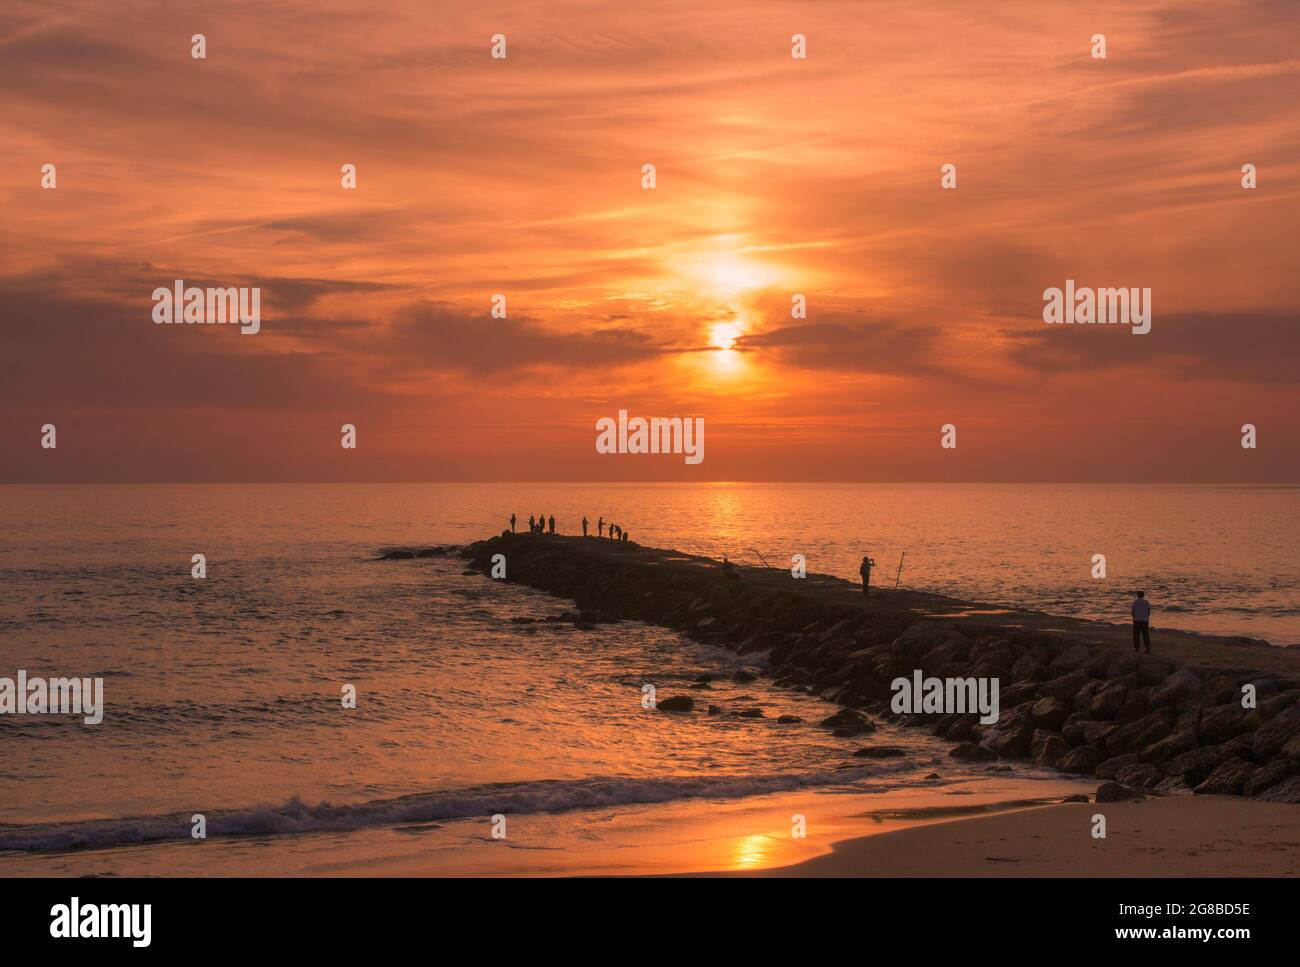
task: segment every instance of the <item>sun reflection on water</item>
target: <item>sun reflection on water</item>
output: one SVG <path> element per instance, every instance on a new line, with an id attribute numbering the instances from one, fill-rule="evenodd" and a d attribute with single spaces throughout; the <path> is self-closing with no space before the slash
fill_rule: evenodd
<path id="1" fill-rule="evenodd" d="M 733 858 L 733 869 L 752 869 L 763 865 L 769 855 L 770 847 L 767 836 L 757 834 L 744 837 L 737 842 L 735 854 Z"/>

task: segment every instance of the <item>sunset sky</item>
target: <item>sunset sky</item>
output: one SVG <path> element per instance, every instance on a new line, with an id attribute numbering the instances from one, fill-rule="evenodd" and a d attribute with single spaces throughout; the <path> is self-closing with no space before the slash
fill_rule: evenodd
<path id="1" fill-rule="evenodd" d="M 0 481 L 551 480 L 1300 481 L 1300 51 L 1300 4 L 1120 2 L 653 3 L 209 2 L 10 0 L 0 8 L 0 315 Z M 1043 325 L 1042 291 L 1065 283 L 1152 288 L 1152 332 Z M 261 287 L 262 329 L 153 325 L 151 292 L 179 278 L 190 284 Z M 707 459 L 597 455 L 595 422 L 622 409 L 641 416 L 704 416 Z M 940 190 L 940 165 L 957 164 L 958 189 Z M 358 426 L 358 450 L 339 447 L 341 423 Z M 1241 424 L 1259 426 L 1259 449 L 1241 449 Z M 43 423 L 58 426 L 58 450 L 39 447 Z M 957 450 L 939 448 L 942 424 L 958 426 Z M 807 296 L 807 319 L 790 318 L 791 294 Z M 506 294 L 508 319 L 490 317 L 492 294 Z M 190 57 L 193 33 L 207 35 L 207 60 Z M 342 164 L 357 165 L 357 189 L 340 187 Z M 507 59 L 489 57 L 494 33 L 507 35 Z M 1258 189 L 1241 188 L 1244 163 L 1258 166 Z M 790 57 L 792 34 L 807 36 L 807 59 Z M 57 189 L 41 189 L 44 163 L 57 165 Z M 1107 59 L 1089 56 L 1094 33 L 1106 35 Z M 657 165 L 657 188 L 640 187 L 645 163 Z"/>

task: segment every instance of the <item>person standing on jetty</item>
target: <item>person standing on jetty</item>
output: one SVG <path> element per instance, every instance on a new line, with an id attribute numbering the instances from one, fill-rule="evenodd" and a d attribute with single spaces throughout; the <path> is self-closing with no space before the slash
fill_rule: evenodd
<path id="1" fill-rule="evenodd" d="M 549 533 L 553 535 L 556 533 L 555 527 L 555 519 L 552 514 L 549 519 Z"/>
<path id="2" fill-rule="evenodd" d="M 1149 603 L 1145 598 L 1145 591 L 1138 590 L 1131 608 L 1133 623 L 1133 647 L 1136 654 L 1139 650 L 1139 639 L 1145 646 L 1145 653 L 1151 653 L 1149 621 L 1150 607 Z"/>
<path id="3" fill-rule="evenodd" d="M 584 516 L 582 519 L 582 525 L 583 537 L 586 538 L 588 537 L 588 519 Z"/>
<path id="4" fill-rule="evenodd" d="M 511 534 L 515 533 L 516 527 L 516 515 L 512 512 L 510 519 Z"/>
<path id="5" fill-rule="evenodd" d="M 530 515 L 529 524 L 529 534 L 536 534 L 536 525 L 534 516 Z"/>
<path id="6" fill-rule="evenodd" d="M 869 594 L 869 584 L 871 568 L 875 565 L 875 561 L 868 556 L 864 556 L 861 563 L 859 572 L 863 580 L 863 590 L 864 596 Z"/>

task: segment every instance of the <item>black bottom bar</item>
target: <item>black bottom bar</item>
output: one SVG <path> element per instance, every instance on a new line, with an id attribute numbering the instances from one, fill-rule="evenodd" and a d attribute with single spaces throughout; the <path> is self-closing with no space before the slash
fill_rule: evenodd
<path id="1" fill-rule="evenodd" d="M 696 957 L 701 942 L 732 951 L 769 943 L 775 933 L 807 948 L 811 957 L 846 942 L 860 951 L 880 950 L 871 943 L 907 941 L 920 954 L 986 955 L 1017 948 L 1025 955 L 1103 950 L 1183 953 L 1191 946 L 1232 954 L 1264 941 L 1276 945 L 1293 935 L 1294 885 L 1286 879 L 1077 879 L 789 881 L 550 880 L 312 879 L 45 879 L 0 881 L 5 896 L 0 913 L 6 952 L 32 949 L 81 955 L 112 951 L 130 956 L 275 952 L 334 955 L 411 945 L 441 956 L 497 955 L 514 947 L 535 957 L 562 936 L 590 950 L 668 952 L 686 942 Z M 148 946 L 136 947 L 133 938 L 52 937 L 52 929 L 70 932 L 73 897 L 77 897 L 78 927 L 142 936 L 144 907 L 128 920 L 123 904 L 148 904 Z"/>

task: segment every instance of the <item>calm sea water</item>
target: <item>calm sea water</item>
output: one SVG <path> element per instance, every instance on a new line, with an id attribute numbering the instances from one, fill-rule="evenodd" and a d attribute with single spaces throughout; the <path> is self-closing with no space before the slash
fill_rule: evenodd
<path id="1" fill-rule="evenodd" d="M 207 815 L 210 834 L 338 835 L 401 824 L 435 824 L 444 831 L 493 814 L 543 815 L 766 796 L 803 789 L 856 791 L 915 788 L 964 776 L 942 742 L 887 727 L 869 741 L 907 745 L 908 758 L 870 762 L 849 757 L 863 740 L 833 739 L 811 724 L 834 709 L 807 696 L 720 680 L 696 699 L 728 708 L 765 708 L 758 721 L 648 713 L 639 706 L 643 683 L 676 695 L 702 673 L 729 678 L 739 659 L 657 628 L 627 622 L 586 632 L 509 620 L 559 614 L 566 602 L 464 573 L 457 559 L 375 562 L 379 548 L 465 542 L 503 529 L 510 514 L 555 513 L 560 531 L 575 532 L 582 515 L 620 522 L 641 543 L 782 564 L 802 552 L 811 570 L 851 576 L 867 551 L 891 577 L 904 550 L 903 583 L 982 600 L 1122 621 L 1131 587 L 1147 588 L 1157 625 L 1300 642 L 1300 496 L 1294 488 L 1110 486 L 581 485 L 0 486 L 0 674 L 103 676 L 108 710 L 99 727 L 61 716 L 0 717 L 0 853 L 12 860 L 81 847 L 117 849 L 147 839 L 188 843 L 192 813 Z M 1090 578 L 1092 554 L 1108 556 L 1108 580 Z M 189 577 L 194 553 L 207 556 L 207 580 Z M 358 709 L 341 708 L 343 684 L 358 688 Z M 802 716 L 804 725 L 776 725 L 780 713 Z"/>

